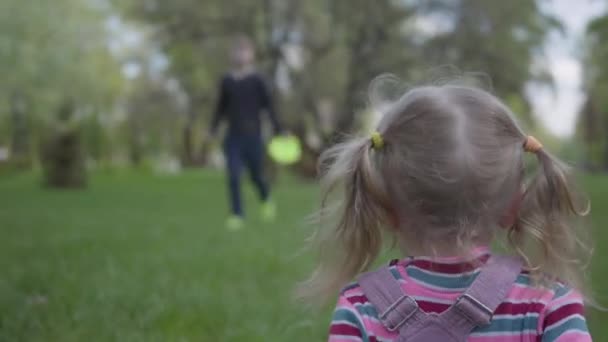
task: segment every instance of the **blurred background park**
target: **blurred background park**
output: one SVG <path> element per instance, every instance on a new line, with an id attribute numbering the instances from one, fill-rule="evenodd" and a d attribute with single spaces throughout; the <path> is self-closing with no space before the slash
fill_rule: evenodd
<path id="1" fill-rule="evenodd" d="M 482 72 L 486 84 L 512 107 L 526 127 L 581 172 L 582 182 L 593 202 L 592 224 L 597 245 L 591 276 L 599 299 L 607 298 L 608 218 L 608 29 L 608 1 L 604 0 L 151 0 L 0 0 L 0 341 L 299 341 L 324 340 L 331 308 L 311 313 L 292 300 L 292 288 L 312 267 L 313 257 L 302 250 L 310 230 L 304 219 L 316 207 L 315 164 L 320 152 L 334 141 L 337 133 L 366 130 L 374 116 L 366 110 L 368 85 L 377 75 L 389 72 L 412 84 L 433 80 L 433 70 L 449 64 L 465 72 Z M 234 234 L 223 229 L 228 212 L 221 150 L 207 139 L 221 77 L 229 68 L 228 49 L 236 34 L 247 34 L 256 44 L 259 70 L 268 78 L 282 123 L 303 142 L 302 161 L 287 168 L 267 163 L 280 213 L 276 222 L 267 224 L 251 214 L 244 230 Z M 591 326 L 596 341 L 608 341 L 607 314 L 589 310 Z M 257 204 L 252 190 L 246 189 L 246 203 L 254 214 Z"/>

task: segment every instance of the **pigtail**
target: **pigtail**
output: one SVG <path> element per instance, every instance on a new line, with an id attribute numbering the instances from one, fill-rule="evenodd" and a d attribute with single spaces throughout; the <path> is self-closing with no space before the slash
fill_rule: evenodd
<path id="1" fill-rule="evenodd" d="M 532 271 L 539 270 L 543 272 L 533 272 L 542 280 L 547 282 L 560 281 L 580 290 L 584 290 L 583 272 L 591 253 L 582 226 L 574 224 L 573 219 L 585 216 L 589 213 L 589 205 L 587 200 L 582 206 L 583 199 L 575 191 L 570 170 L 567 166 L 544 150 L 540 144 L 536 150 L 528 151 L 536 154 L 539 165 L 537 173 L 525 191 L 518 219 L 514 227 L 510 232 L 510 240 L 518 252 L 528 260 Z M 523 252 L 522 247 L 525 237 L 531 237 L 539 248 L 540 253 L 535 255 Z"/>
<path id="2" fill-rule="evenodd" d="M 385 149 L 372 149 L 374 143 L 369 139 L 358 139 L 340 144 L 330 149 L 321 156 L 319 165 L 322 177 L 323 199 L 319 214 L 320 228 L 314 236 L 319 249 L 320 263 L 310 278 L 301 285 L 299 293 L 302 298 L 321 303 L 336 295 L 337 291 L 360 273 L 368 269 L 377 257 L 382 247 L 382 227 L 388 218 L 389 212 L 389 202 L 385 183 L 380 170 Z M 342 201 L 337 208 L 328 208 L 329 199 L 337 192 L 343 192 Z M 328 223 L 332 218 L 336 220 Z"/>

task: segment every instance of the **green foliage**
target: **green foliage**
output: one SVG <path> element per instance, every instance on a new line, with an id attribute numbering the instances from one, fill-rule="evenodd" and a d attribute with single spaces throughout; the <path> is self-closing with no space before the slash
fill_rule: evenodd
<path id="1" fill-rule="evenodd" d="M 292 91 L 278 92 L 284 119 L 302 137 L 311 134 L 327 138 L 334 131 L 345 132 L 360 128 L 364 108 L 367 104 L 367 88 L 373 77 L 389 71 L 409 81 L 428 77 L 427 67 L 450 64 L 464 70 L 488 73 L 498 95 L 511 99 L 518 105 L 518 112 L 531 124 L 530 107 L 524 95 L 524 86 L 531 80 L 544 82 L 550 79 L 541 63 L 534 63 L 541 55 L 543 42 L 548 32 L 561 27 L 557 20 L 541 11 L 537 0 L 518 0 L 514 2 L 491 2 L 475 0 L 412 2 L 354 0 L 346 2 L 333 0 L 287 1 L 269 0 L 253 2 L 247 1 L 152 1 L 130 1 L 124 6 L 129 16 L 150 25 L 158 32 L 155 38 L 170 61 L 170 71 L 180 82 L 189 98 L 192 123 L 202 117 L 206 122 L 213 108 L 218 78 L 228 69 L 227 49 L 235 33 L 248 33 L 256 43 L 261 66 L 273 78 L 279 71 L 286 72 Z M 429 36 L 422 33 L 415 22 L 421 18 L 430 20 L 441 29 Z M 304 65 L 302 69 L 290 62 L 287 49 L 298 46 Z"/>
<path id="2" fill-rule="evenodd" d="M 494 91 L 501 97 L 511 99 L 518 98 L 518 114 L 530 124 L 533 123 L 529 103 L 525 98 L 525 86 L 529 81 L 551 82 L 550 71 L 545 68 L 542 59 L 543 44 L 548 33 L 553 30 L 561 29 L 561 23 L 554 17 L 541 10 L 539 0 L 497 1 L 469 0 L 447 1 L 429 1 L 425 8 L 428 13 L 437 16 L 444 16 L 444 24 L 451 28 L 431 38 L 425 51 L 425 56 L 431 65 L 452 64 L 464 70 L 485 73 L 490 77 Z"/>
<path id="3" fill-rule="evenodd" d="M 200 144 L 214 108 L 219 78 L 230 68 L 227 52 L 234 36 L 239 33 L 249 34 L 257 46 L 259 66 L 273 84 L 282 120 L 306 143 L 305 150 L 313 164 L 319 151 L 333 140 L 336 132 L 350 132 L 361 128 L 365 121 L 369 83 L 378 74 L 390 72 L 411 83 L 429 79 L 429 68 L 450 64 L 461 70 L 487 73 L 495 92 L 515 107 L 517 113 L 533 126 L 529 103 L 523 94 L 527 82 L 551 82 L 542 62 L 543 43 L 548 32 L 561 29 L 559 22 L 540 9 L 541 0 L 518 0 L 506 2 L 475 0 L 394 1 L 282 0 L 247 1 L 243 0 L 116 1 L 64 0 L 40 3 L 17 0 L 0 0 L 0 30 L 6 33 L 0 41 L 0 72 L 6 76 L 0 79 L 0 143 L 12 145 L 14 151 L 29 156 L 38 144 L 39 138 L 54 119 L 50 113 L 69 96 L 76 101 L 79 113 L 87 117 L 82 127 L 85 146 L 93 159 L 119 159 L 126 154 L 133 161 L 164 153 L 181 156 L 184 165 L 197 165 L 200 161 Z M 129 46 L 109 51 L 108 45 L 137 32 L 141 41 Z M 122 64 L 137 65 L 143 72 L 126 82 L 120 73 Z M 155 57 L 168 60 L 167 70 L 153 66 Z M 109 23 L 120 20 L 124 27 L 111 30 Z M 176 81 L 177 89 L 166 91 L 169 80 Z M 594 88 L 599 95 L 603 90 L 599 86 Z M 292 58 L 295 50 L 300 63 Z"/>
<path id="4" fill-rule="evenodd" d="M 79 109 L 84 113 L 112 107 L 116 96 L 121 91 L 122 79 L 117 61 L 111 56 L 108 47 L 108 36 L 104 25 L 107 14 L 99 8 L 93 6 L 93 2 L 79 0 L 37 1 L 0 0 L 0 29 L 3 33 L 0 43 L 0 72 L 3 76 L 0 80 L 0 109 L 3 116 L 9 113 L 13 148 L 15 152 L 28 154 L 28 146 L 35 146 L 37 137 L 43 134 L 34 129 L 33 122 L 43 129 L 54 121 L 53 113 L 58 106 L 68 98 L 74 99 Z"/>
<path id="5" fill-rule="evenodd" d="M 93 8 L 86 1 L 72 0 L 64 0 L 49 2 L 25 2 L 14 0 L 1 0 L 0 5 L 0 28 L 4 33 L 3 47 L 0 51 L 0 63 L 5 69 L 0 85 L 4 93 L 18 89 L 26 92 L 36 103 L 43 110 L 58 104 L 67 95 L 86 101 L 94 100 L 98 104 L 104 103 L 115 91 L 119 90 L 120 82 L 117 65 L 109 53 L 103 25 L 104 14 Z"/>
<path id="6" fill-rule="evenodd" d="M 585 88 L 587 92 L 587 100 L 579 118 L 578 127 L 578 136 L 582 138 L 586 145 L 586 163 L 589 168 L 608 170 L 608 116 L 608 99 L 606 95 L 608 91 L 608 49 L 606 42 L 608 41 L 608 15 L 604 15 L 591 22 L 587 28 L 586 45 L 587 49 L 584 57 L 585 73 Z"/>
<path id="7" fill-rule="evenodd" d="M 132 82 L 132 88 L 127 101 L 128 118 L 126 124 L 126 139 L 131 161 L 136 165 L 143 159 L 149 156 L 172 155 L 179 153 L 180 129 L 184 120 L 176 99 L 176 94 L 168 90 L 164 79 L 155 80 L 143 75 Z"/>

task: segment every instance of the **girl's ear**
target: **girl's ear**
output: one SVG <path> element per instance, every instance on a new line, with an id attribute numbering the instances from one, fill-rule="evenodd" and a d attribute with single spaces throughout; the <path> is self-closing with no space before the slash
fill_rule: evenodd
<path id="1" fill-rule="evenodd" d="M 506 229 L 511 228 L 516 222 L 524 195 L 524 191 L 520 187 L 520 190 L 516 193 L 506 211 L 501 218 L 499 222 L 500 227 Z"/>

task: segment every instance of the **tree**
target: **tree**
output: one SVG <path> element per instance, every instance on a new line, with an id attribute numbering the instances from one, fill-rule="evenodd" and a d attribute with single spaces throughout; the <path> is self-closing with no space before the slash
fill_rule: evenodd
<path id="1" fill-rule="evenodd" d="M 587 93 L 587 98 L 579 118 L 577 134 L 582 137 L 586 148 L 585 163 L 588 169 L 597 169 L 608 170 L 608 100 L 605 95 L 608 91 L 608 67 L 605 63 L 608 59 L 608 48 L 605 43 L 608 39 L 608 15 L 604 15 L 592 21 L 587 28 L 586 44 L 587 48 L 584 58 L 584 71 L 585 89 Z"/>
<path id="2" fill-rule="evenodd" d="M 176 86 L 176 82 L 163 78 L 161 74 L 153 76 L 145 72 L 134 81 L 131 90 L 127 98 L 127 126 L 128 152 L 131 163 L 136 166 L 147 156 L 153 155 L 157 157 L 164 155 L 174 156 L 180 154 L 178 133 L 183 119 L 183 110 L 179 103 L 180 91 Z"/>
<path id="3" fill-rule="evenodd" d="M 171 1 L 151 1 L 134 1 L 126 4 L 124 9 L 128 15 L 152 26 L 156 33 L 155 39 L 161 50 L 170 61 L 169 68 L 170 73 L 179 81 L 180 86 L 187 95 L 187 117 L 182 128 L 183 145 L 182 150 L 184 164 L 189 165 L 194 164 L 196 159 L 194 154 L 195 126 L 202 113 L 207 113 L 212 105 L 215 91 L 214 87 L 221 71 L 226 68 L 224 53 L 226 40 L 221 38 L 243 27 L 252 20 L 249 14 L 255 17 L 255 13 L 247 10 L 252 7 L 261 7 L 244 1 L 234 8 L 240 9 L 241 20 L 234 20 L 230 17 L 224 17 L 220 10 L 224 2 L 215 0 L 202 2 L 193 0 Z M 228 30 L 229 26 L 235 29 Z"/>
<path id="4" fill-rule="evenodd" d="M 429 65 L 454 65 L 463 70 L 486 73 L 490 78 L 493 90 L 502 98 L 506 99 L 513 108 L 518 109 L 518 115 L 530 125 L 534 124 L 530 111 L 531 106 L 525 96 L 525 87 L 531 81 L 551 84 L 552 78 L 549 71 L 542 65 L 543 45 L 548 33 L 562 27 L 557 18 L 541 10 L 539 0 L 494 1 L 475 0 L 433 0 L 422 7 L 422 13 L 429 15 L 438 28 L 438 32 L 430 37 L 425 45 L 424 54 Z"/>
<path id="5" fill-rule="evenodd" d="M 539 0 L 517 0 L 513 2 L 491 2 L 479 0 L 436 0 L 424 2 L 354 0 L 350 1 L 324 0 L 299 1 L 295 0 L 234 1 L 208 0 L 203 2 L 192 0 L 172 1 L 149 0 L 129 2 L 126 8 L 127 15 L 153 27 L 156 40 L 169 61 L 169 73 L 178 80 L 188 97 L 188 115 L 183 128 L 183 148 L 187 163 L 192 160 L 194 134 L 206 124 L 214 103 L 217 81 L 228 67 L 226 53 L 232 37 L 238 33 L 248 33 L 258 46 L 260 66 L 272 79 L 284 121 L 305 143 L 307 165 L 299 165 L 312 174 L 318 152 L 344 133 L 350 133 L 361 128 L 366 116 L 367 90 L 371 80 L 381 73 L 392 72 L 407 80 L 424 80 L 424 70 L 436 65 L 451 64 L 465 70 L 485 72 L 492 77 L 495 91 L 531 122 L 524 89 L 529 81 L 547 82 L 551 79 L 537 61 L 542 59 L 542 46 L 548 31 L 559 27 L 558 20 L 540 11 Z M 426 35 L 419 27 L 420 20 L 432 21 L 439 29 Z"/>
<path id="6" fill-rule="evenodd" d="M 13 159 L 26 160 L 31 159 L 31 148 L 36 145 L 31 142 L 35 126 L 43 127 L 54 120 L 53 111 L 66 101 L 68 95 L 75 100 L 75 105 L 79 112 L 92 112 L 96 109 L 111 106 L 115 95 L 120 89 L 122 79 L 118 65 L 109 53 L 104 23 L 107 13 L 93 6 L 94 3 L 82 0 L 61 0 L 49 2 L 24 2 L 16 0 L 1 0 L 0 5 L 0 29 L 4 33 L 0 53 L 0 71 L 3 76 L 0 80 L 0 101 L 8 104 L 11 126 L 11 146 Z"/>
<path id="7" fill-rule="evenodd" d="M 57 113 L 57 120 L 52 131 L 43 143 L 41 156 L 44 175 L 44 184 L 51 187 L 68 188 L 78 188 L 86 186 L 85 158 L 82 148 L 82 140 L 78 124 L 73 118 L 75 110 L 73 100 L 67 99 L 60 107 Z"/>
<path id="8" fill-rule="evenodd" d="M 246 32 L 255 40 L 262 68 L 273 78 L 282 73 L 289 81 L 291 90 L 280 89 L 278 82 L 273 83 L 277 92 L 283 92 L 279 102 L 296 105 L 293 111 L 285 109 L 285 119 L 299 135 L 306 136 L 309 124 L 318 129 L 321 119 L 320 106 L 323 99 L 331 102 L 337 117 L 329 121 L 336 122 L 331 130 L 350 131 L 358 125 L 356 115 L 365 99 L 365 89 L 372 78 L 384 70 L 411 64 L 411 59 L 407 58 L 407 40 L 400 33 L 401 24 L 412 12 L 404 6 L 391 1 L 368 1 L 342 2 L 333 0 L 289 1 L 268 0 L 257 2 L 239 1 L 227 3 L 219 0 L 170 2 L 150 0 L 145 2 L 133 2 L 127 11 L 132 16 L 150 24 L 157 30 L 157 38 L 162 50 L 170 59 L 170 71 L 179 81 L 189 98 L 189 114 L 184 129 L 184 149 L 188 155 L 191 150 L 193 124 L 202 112 L 208 116 L 214 100 L 217 81 L 228 66 L 225 56 L 230 40 L 235 34 Z M 304 67 L 299 68 L 290 62 L 289 48 L 297 48 Z"/>

